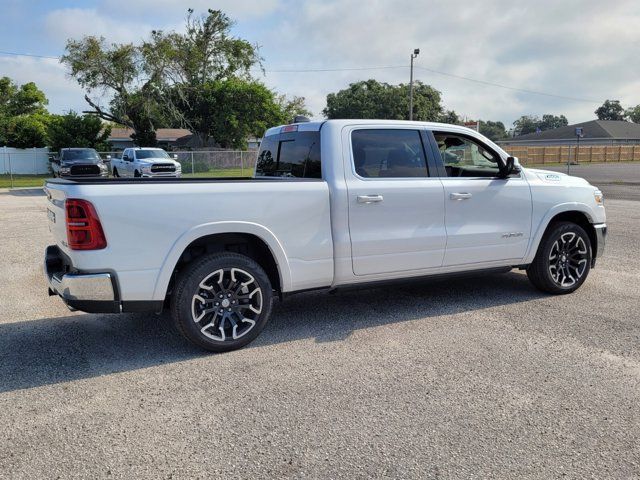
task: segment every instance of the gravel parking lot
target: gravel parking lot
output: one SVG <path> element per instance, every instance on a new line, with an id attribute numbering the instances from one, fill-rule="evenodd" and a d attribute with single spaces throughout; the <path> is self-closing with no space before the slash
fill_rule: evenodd
<path id="1" fill-rule="evenodd" d="M 46 223 L 45 198 L 36 189 L 0 193 L 0 418 L 0 478 L 187 478 L 339 478 L 393 477 L 398 478 L 638 478 L 640 472 L 640 202 L 607 199 L 609 236 L 606 254 L 583 287 L 571 296 L 553 297 L 535 291 L 520 271 L 477 279 L 415 283 L 362 291 L 300 294 L 276 306 L 271 324 L 248 349 L 221 355 L 206 355 L 190 347 L 171 328 L 167 316 L 139 315 L 93 315 L 69 312 L 57 298 L 48 298 L 40 267 L 43 249 L 51 240 Z M 634 198 L 633 185 L 620 197 Z"/>

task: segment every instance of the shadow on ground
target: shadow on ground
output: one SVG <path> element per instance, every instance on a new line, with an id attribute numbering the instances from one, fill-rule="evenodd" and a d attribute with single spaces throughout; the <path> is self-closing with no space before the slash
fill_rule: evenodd
<path id="1" fill-rule="evenodd" d="M 167 315 L 142 314 L 100 315 L 85 314 L 0 325 L 0 392 L 35 387 L 187 360 L 208 354 L 192 347 L 175 332 Z M 271 322 L 250 348 L 258 348 L 312 337 L 317 342 L 333 342 L 345 340 L 355 330 L 419 319 L 429 322 L 440 316 L 479 310 L 495 306 L 529 301 L 542 295 L 533 289 L 524 275 L 515 273 L 442 281 L 415 282 L 364 290 L 349 290 L 334 294 L 314 293 L 294 295 L 281 304 L 275 304 Z"/>
<path id="2" fill-rule="evenodd" d="M 6 192 L 3 192 L 3 194 L 7 194 L 13 196 L 44 196 L 46 195 L 42 187 L 38 187 L 36 188 L 23 188 L 11 189 Z"/>

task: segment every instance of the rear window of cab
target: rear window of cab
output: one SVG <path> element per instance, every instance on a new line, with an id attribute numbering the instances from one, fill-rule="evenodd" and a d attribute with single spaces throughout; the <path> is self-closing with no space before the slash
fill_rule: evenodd
<path id="1" fill-rule="evenodd" d="M 300 178 L 321 178 L 320 131 L 305 131 L 303 132 L 288 132 L 264 137 L 259 150 L 256 166 L 256 176 Z"/>

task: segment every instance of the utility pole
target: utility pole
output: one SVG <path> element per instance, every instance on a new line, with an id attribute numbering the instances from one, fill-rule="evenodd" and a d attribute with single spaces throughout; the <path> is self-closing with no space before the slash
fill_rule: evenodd
<path id="1" fill-rule="evenodd" d="M 409 121 L 413 120 L 413 68 L 414 60 L 420 52 L 419 48 L 414 50 L 410 57 L 411 61 L 410 68 L 410 74 L 409 97 Z"/>

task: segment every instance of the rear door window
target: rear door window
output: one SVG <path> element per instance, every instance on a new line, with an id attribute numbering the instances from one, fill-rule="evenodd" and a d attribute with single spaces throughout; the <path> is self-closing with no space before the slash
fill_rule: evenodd
<path id="1" fill-rule="evenodd" d="M 295 178 L 321 178 L 320 132 L 290 132 L 265 137 L 261 143 L 256 166 L 256 176 L 286 177 Z"/>
<path id="2" fill-rule="evenodd" d="M 425 153 L 419 130 L 391 129 L 359 129 L 353 131 L 351 135 L 354 166 L 357 175 L 364 178 L 391 178 L 428 177 L 428 172 Z"/>

